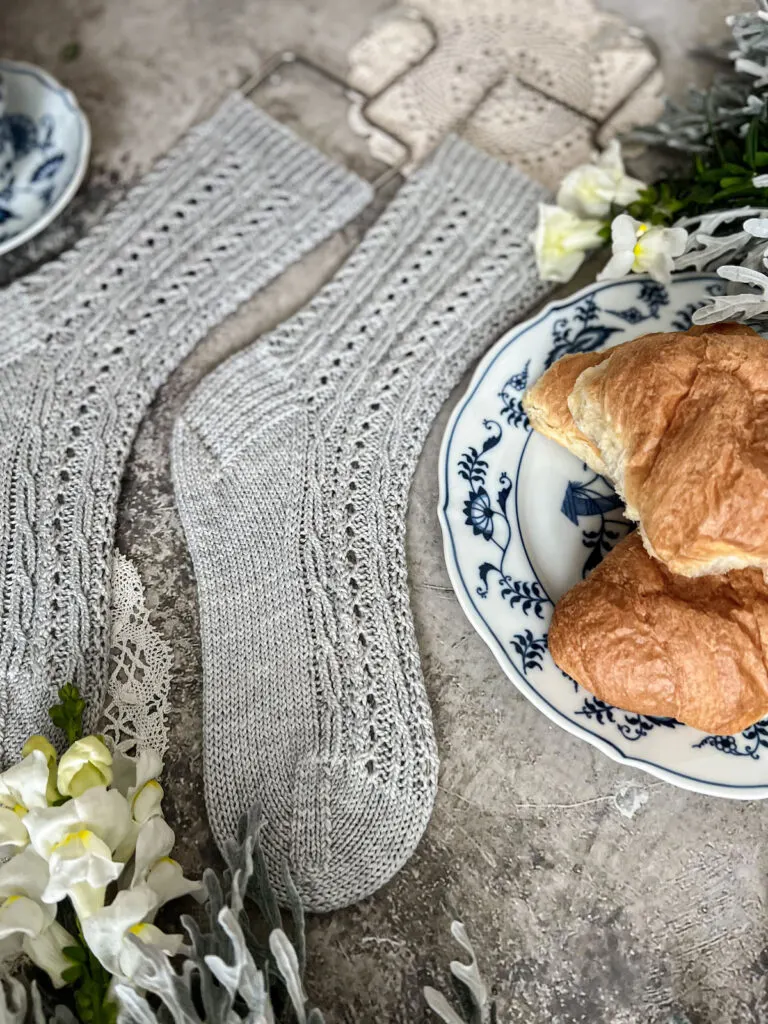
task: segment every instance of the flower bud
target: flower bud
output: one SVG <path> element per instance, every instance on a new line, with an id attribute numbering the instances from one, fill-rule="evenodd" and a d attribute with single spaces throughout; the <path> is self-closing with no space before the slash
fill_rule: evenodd
<path id="1" fill-rule="evenodd" d="M 95 736 L 88 736 L 75 742 L 66 752 L 59 761 L 57 780 L 59 792 L 65 796 L 78 797 L 93 786 L 109 786 L 112 781 L 112 755 L 101 739 Z"/>
<path id="2" fill-rule="evenodd" d="M 27 740 L 22 749 L 22 759 L 34 751 L 39 751 L 45 756 L 49 772 L 48 782 L 46 790 L 46 798 L 49 804 L 54 804 L 60 797 L 57 787 L 57 757 L 56 750 L 47 738 L 41 735 L 33 735 Z"/>

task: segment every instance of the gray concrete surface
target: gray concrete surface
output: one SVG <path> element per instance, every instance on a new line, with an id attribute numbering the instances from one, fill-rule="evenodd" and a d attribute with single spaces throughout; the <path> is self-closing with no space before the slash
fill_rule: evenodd
<path id="1" fill-rule="evenodd" d="M 436 516 L 436 463 L 441 433 L 459 388 L 434 425 L 413 482 L 408 538 L 412 595 L 442 758 L 439 796 L 431 825 L 415 856 L 393 882 L 362 905 L 310 921 L 308 988 L 331 1022 L 419 1022 L 432 1020 L 419 991 L 428 982 L 449 989 L 447 964 L 458 952 L 448 933 L 453 916 L 465 922 L 507 1024 L 658 1024 L 681 1010 L 696 1024 L 768 1022 L 768 915 L 765 908 L 768 817 L 762 803 L 730 803 L 684 792 L 618 765 L 548 722 L 503 678 L 493 657 L 464 619 L 446 577 Z M 35 0 L 4 0 L 0 6 L 0 53 L 47 66 L 78 94 L 94 126 L 94 161 L 87 185 L 63 220 L 22 251 L 0 261 L 0 284 L 68 246 L 225 89 L 279 48 L 296 45 L 343 73 L 346 52 L 387 0 Z M 119 517 L 118 545 L 138 563 L 157 626 L 172 643 L 175 657 L 171 753 L 166 780 L 169 815 L 178 832 L 182 860 L 192 873 L 217 859 L 202 804 L 200 643 L 192 568 L 173 501 L 167 454 L 172 422 L 186 395 L 205 372 L 299 306 L 334 269 L 364 228 L 356 224 L 283 277 L 202 344 L 162 389 L 140 429 L 126 473 Z M 611 8 L 640 23 L 658 43 L 671 88 L 680 90 L 690 75 L 707 73 L 685 56 L 691 45 L 721 38 L 723 15 L 738 7 L 730 0 L 605 0 Z M 372 171 L 360 143 L 346 137 L 337 98 L 297 87 L 264 98 L 266 105 L 360 168 Z M 64 43 L 78 41 L 81 55 L 67 64 L 60 57 Z"/>

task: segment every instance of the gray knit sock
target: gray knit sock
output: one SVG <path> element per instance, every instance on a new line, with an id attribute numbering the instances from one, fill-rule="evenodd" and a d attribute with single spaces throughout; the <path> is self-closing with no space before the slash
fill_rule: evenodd
<path id="1" fill-rule="evenodd" d="M 218 841 L 233 834 L 239 816 L 257 797 L 265 810 L 264 848 L 273 882 L 284 897 L 281 868 L 286 859 L 307 908 L 325 911 L 361 899 L 386 882 L 410 856 L 429 819 L 436 788 L 437 755 L 408 598 L 405 553 L 405 512 L 411 477 L 431 421 L 464 369 L 540 292 L 527 241 L 543 191 L 514 170 L 453 139 L 411 179 L 339 273 L 304 310 L 248 350 L 228 361 L 199 386 L 176 425 L 171 449 L 176 495 L 198 578 L 204 667 L 204 746 L 208 812 Z"/>
<path id="2" fill-rule="evenodd" d="M 108 652 L 111 558 L 117 498 L 124 462 L 140 419 L 160 383 L 210 328 L 312 247 L 358 213 L 370 198 L 369 187 L 304 143 L 236 94 L 209 120 L 199 126 L 74 250 L 0 294 L 0 595 L 0 764 L 15 760 L 27 735 L 50 728 L 47 711 L 59 686 L 75 681 L 91 704 L 92 719 L 99 713 Z"/>

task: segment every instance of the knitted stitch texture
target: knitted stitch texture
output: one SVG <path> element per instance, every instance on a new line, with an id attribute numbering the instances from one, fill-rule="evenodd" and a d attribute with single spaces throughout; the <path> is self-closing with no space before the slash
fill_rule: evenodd
<path id="1" fill-rule="evenodd" d="M 435 794 L 439 763 L 409 603 L 405 550 L 405 512 L 413 469 L 434 416 L 467 365 L 541 294 L 527 239 L 545 191 L 515 170 L 454 138 L 411 179 L 334 279 L 303 310 L 258 343 L 224 364 L 200 384 L 176 423 L 171 450 L 175 493 L 194 562 L 200 602 L 204 677 L 204 758 L 208 813 L 218 842 L 234 834 L 239 815 L 258 798 L 265 812 L 264 850 L 271 879 L 283 899 L 289 897 L 281 871 L 286 859 L 305 906 L 323 911 L 359 900 L 385 883 L 408 859 L 427 825 Z"/>
<path id="2" fill-rule="evenodd" d="M 140 419 L 159 385 L 207 331 L 294 261 L 358 213 L 370 199 L 370 187 L 330 161 L 238 95 L 231 96 L 211 119 L 199 125 L 74 250 L 0 294 L 0 595 L 0 763 L 15 761 L 28 734 L 50 729 L 47 712 L 58 687 L 75 681 L 90 704 L 93 725 L 100 708 L 107 667 L 111 567 L 116 504 L 124 463 Z"/>

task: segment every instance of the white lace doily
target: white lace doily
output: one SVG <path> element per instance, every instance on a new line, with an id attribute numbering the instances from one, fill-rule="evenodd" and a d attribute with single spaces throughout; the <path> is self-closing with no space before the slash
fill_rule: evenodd
<path id="1" fill-rule="evenodd" d="M 110 656 L 110 670 L 101 731 L 112 741 L 115 748 L 132 755 L 143 749 L 153 749 L 163 758 L 168 745 L 167 714 L 173 657 L 171 646 L 150 623 L 143 587 L 135 565 L 118 551 L 114 551 L 111 601 L 112 629 Z"/>
<path id="2" fill-rule="evenodd" d="M 454 130 L 479 147 L 518 166 L 539 181 L 554 189 L 568 169 L 587 160 L 596 142 L 601 144 L 630 124 L 653 120 L 660 107 L 661 78 L 654 57 L 640 35 L 617 17 L 597 10 L 592 0 L 414 0 L 409 7 L 392 7 L 349 52 L 349 84 L 374 98 L 363 112 L 360 102 L 349 112 L 353 129 L 367 136 L 373 155 L 392 163 L 403 155 L 389 137 L 375 130 L 376 123 L 410 144 L 412 154 L 404 173 L 417 167 L 445 134 Z"/>

